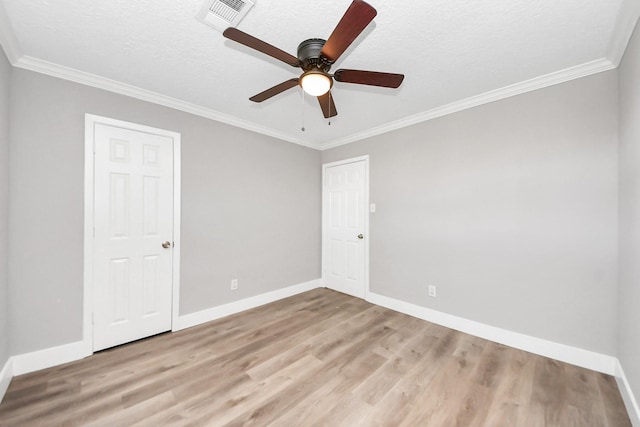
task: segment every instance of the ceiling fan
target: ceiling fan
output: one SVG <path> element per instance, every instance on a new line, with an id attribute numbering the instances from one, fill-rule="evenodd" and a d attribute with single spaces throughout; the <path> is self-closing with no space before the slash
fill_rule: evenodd
<path id="1" fill-rule="evenodd" d="M 306 40 L 299 44 L 296 57 L 284 51 L 233 27 L 227 28 L 222 34 L 227 38 L 263 53 L 297 68 L 301 68 L 303 72 L 299 78 L 294 78 L 281 83 L 253 96 L 249 99 L 254 102 L 262 102 L 295 86 L 300 85 L 305 92 L 317 98 L 325 118 L 337 116 L 337 111 L 330 91 L 333 85 L 333 80 L 343 83 L 350 83 L 391 88 L 398 88 L 404 79 L 404 75 L 391 73 L 346 69 L 338 69 L 333 74 L 329 74 L 330 68 L 373 19 L 377 13 L 375 9 L 363 0 L 354 0 L 327 40 L 316 38 Z"/>

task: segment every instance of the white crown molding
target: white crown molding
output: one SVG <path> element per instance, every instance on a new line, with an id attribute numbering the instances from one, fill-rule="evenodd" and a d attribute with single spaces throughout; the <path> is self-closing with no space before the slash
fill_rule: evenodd
<path id="1" fill-rule="evenodd" d="M 314 149 L 324 150 L 362 140 L 485 104 L 565 82 L 616 68 L 616 64 L 607 59 L 601 59 L 491 91 L 424 112 L 339 139 L 320 144 L 305 141 L 265 127 L 213 110 L 120 82 L 27 56 L 22 56 L 16 61 L 12 61 L 13 66 L 116 93 L 182 111 L 268 136 Z"/>
<path id="2" fill-rule="evenodd" d="M 311 281 L 266 293 L 244 299 L 193 313 L 184 315 L 177 318 L 172 330 L 177 331 L 202 324 L 207 322 L 244 311 L 263 305 L 321 287 L 321 279 L 316 279 Z"/>
<path id="3" fill-rule="evenodd" d="M 620 362 L 617 359 L 616 368 L 616 380 L 628 413 L 633 426 L 640 426 L 640 408 L 636 399 Z"/>
<path id="4" fill-rule="evenodd" d="M 601 59 L 535 78 L 478 95 L 361 132 L 325 143 L 318 144 L 291 137 L 283 133 L 223 113 L 120 82 L 27 56 L 22 56 L 16 61 L 12 61 L 13 66 L 105 90 L 175 109 L 296 144 L 315 149 L 324 150 L 375 136 L 485 104 L 594 74 L 614 69 L 617 65 L 607 59 Z"/>
<path id="5" fill-rule="evenodd" d="M 622 3 L 621 8 L 619 12 L 609 48 L 609 58 L 613 64 L 617 67 L 621 62 L 629 42 L 640 16 L 640 1 L 634 0 L 627 0 Z"/>
<path id="6" fill-rule="evenodd" d="M 462 318 L 389 297 L 369 292 L 367 299 L 371 303 L 418 318 L 485 339 L 519 349 L 592 370 L 615 376 L 617 359 L 614 357 L 534 337 Z"/>
<path id="7" fill-rule="evenodd" d="M 104 90 L 175 109 L 271 137 L 315 149 L 319 148 L 317 144 L 295 138 L 278 131 L 210 109 L 151 91 L 103 77 L 28 56 L 23 55 L 13 31 L 4 7 L 0 2 L 0 43 L 9 61 L 13 66 Z"/>
<path id="8" fill-rule="evenodd" d="M 358 141 L 434 119 L 475 107 L 511 97 L 591 75 L 610 70 L 615 68 L 615 64 L 607 59 L 600 59 L 538 77 L 458 101 L 399 120 L 392 122 L 343 138 L 322 144 L 320 149 L 324 150 Z"/>
<path id="9" fill-rule="evenodd" d="M 0 42 L 10 62 L 17 67 L 94 87 L 182 111 L 278 139 L 318 150 L 324 150 L 358 141 L 485 104 L 568 81 L 616 68 L 619 64 L 640 14 L 640 2 L 636 0 L 626 0 L 621 8 L 607 58 L 597 60 L 494 90 L 376 127 L 345 137 L 322 143 L 315 143 L 292 137 L 282 132 L 204 107 L 137 87 L 99 76 L 31 57 L 23 55 L 13 32 L 4 8 L 0 3 Z"/>
<path id="10" fill-rule="evenodd" d="M 11 63 L 15 66 L 27 70 L 36 72 L 123 95 L 185 112 L 271 137 L 311 148 L 318 149 L 317 145 L 290 136 L 275 130 L 210 109 L 151 91 L 96 75 L 31 57 L 22 55 L 17 61 Z"/>
<path id="11" fill-rule="evenodd" d="M 10 63 L 15 64 L 22 55 L 19 45 L 15 36 L 9 19 L 3 4 L 0 2 L 0 43 Z"/>

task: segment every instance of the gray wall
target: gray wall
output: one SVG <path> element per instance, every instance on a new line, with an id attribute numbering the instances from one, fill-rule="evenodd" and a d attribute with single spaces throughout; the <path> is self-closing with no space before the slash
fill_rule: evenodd
<path id="1" fill-rule="evenodd" d="M 607 354 L 616 354 L 617 260 L 617 82 L 615 70 L 504 100 L 321 153 L 142 101 L 18 69 L 10 73 L 5 60 L 0 75 L 11 77 L 10 226 L 10 343 L 14 355 L 80 340 L 82 329 L 82 260 L 84 112 L 91 113 L 182 132 L 182 236 L 181 315 L 317 278 L 320 274 L 320 163 L 366 154 L 371 155 L 371 200 L 377 204 L 377 212 L 371 216 L 371 289 L 375 292 L 495 326 Z M 620 349 L 627 361 L 622 363 L 638 384 L 630 362 L 637 353 L 637 344 Z M 427 298 L 426 286 L 438 285 L 438 299 Z M 240 290 L 229 292 L 229 280 L 239 278 Z M 626 57 L 622 73 L 634 74 Z"/>
<path id="2" fill-rule="evenodd" d="M 0 370 L 9 358 L 9 332 L 7 311 L 9 306 L 7 298 L 8 292 L 8 225 L 9 155 L 9 121 L 10 85 L 11 67 L 2 49 L 0 47 Z"/>
<path id="3" fill-rule="evenodd" d="M 370 154 L 370 196 L 378 211 L 370 216 L 370 287 L 373 292 L 505 329 L 610 355 L 616 354 L 617 236 L 617 75 L 612 71 L 510 98 L 323 152 L 322 163 L 366 154 Z M 437 299 L 427 297 L 427 285 L 438 286 Z"/>
<path id="4" fill-rule="evenodd" d="M 620 115 L 620 247 L 620 276 L 618 348 L 618 356 L 636 398 L 640 400 L 640 242 L 640 67 L 640 31 L 637 27 L 619 69 Z"/>
<path id="5" fill-rule="evenodd" d="M 182 136 L 182 242 L 180 314 L 186 314 L 250 296 L 315 279 L 320 277 L 320 155 L 318 151 L 284 142 L 181 112 L 89 87 L 14 68 L 12 75 L 13 97 L 11 106 L 10 235 L 9 240 L 11 257 L 9 266 L 11 339 L 12 353 L 19 354 L 76 341 L 82 338 L 83 217 L 84 148 L 84 113 L 91 113 L 180 132 Z M 230 279 L 239 278 L 239 291 L 230 292 Z"/>

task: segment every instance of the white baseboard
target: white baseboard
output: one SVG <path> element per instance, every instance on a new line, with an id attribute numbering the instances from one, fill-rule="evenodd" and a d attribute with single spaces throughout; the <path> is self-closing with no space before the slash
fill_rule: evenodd
<path id="1" fill-rule="evenodd" d="M 321 279 L 316 279 L 311 281 L 281 289 L 226 304 L 208 309 L 178 317 L 173 327 L 173 331 L 177 331 L 198 325 L 230 315 L 234 314 L 263 305 L 321 287 Z"/>
<path id="2" fill-rule="evenodd" d="M 640 427 L 640 408 L 632 390 L 622 367 L 621 363 L 617 359 L 616 364 L 616 380 L 626 407 L 628 413 L 633 426 Z"/>
<path id="3" fill-rule="evenodd" d="M 92 353 L 87 353 L 85 343 L 81 341 L 64 345 L 10 357 L 0 373 L 0 401 L 2 400 L 13 377 L 70 362 L 89 356 Z"/>
<path id="4" fill-rule="evenodd" d="M 2 402 L 4 396 L 14 375 L 12 366 L 13 364 L 13 359 L 9 358 L 5 364 L 0 372 L 0 402 Z"/>
<path id="5" fill-rule="evenodd" d="M 381 295 L 369 292 L 367 296 L 368 301 L 377 305 L 489 340 L 606 374 L 615 376 L 633 425 L 640 426 L 640 410 L 620 363 L 617 358 L 533 337 L 480 323 Z M 86 343 L 81 341 L 64 345 L 10 357 L 0 372 L 0 402 L 3 398 L 13 376 L 20 375 L 81 359 L 90 355 Z M 311 281 L 179 317 L 172 330 L 176 331 L 197 325 L 321 287 L 321 278 Z"/>
<path id="6" fill-rule="evenodd" d="M 20 375 L 55 366 L 78 360 L 91 355 L 91 352 L 87 352 L 87 345 L 82 341 L 72 343 L 45 349 L 20 355 L 12 356 L 13 366 L 13 375 Z"/>
<path id="7" fill-rule="evenodd" d="M 10 357 L 0 372 L 0 403 L 13 377 L 20 375 L 78 360 L 91 355 L 91 347 L 82 341 L 72 343 Z M 179 317 L 173 329 L 175 331 L 193 326 L 256 307 L 301 293 L 320 287 L 321 279 L 311 281 L 270 292 L 209 309 Z"/>
<path id="8" fill-rule="evenodd" d="M 90 347 L 83 340 L 68 344 L 19 355 L 13 356 L 7 362 L 1 373 L 0 380 L 0 388 L 10 381 L 13 376 L 20 375 L 81 359 L 92 354 Z M 183 329 L 228 315 L 233 314 L 320 287 L 320 279 L 307 282 L 224 305 L 184 316 L 179 317 L 173 330 Z"/>
<path id="9" fill-rule="evenodd" d="M 369 292 L 367 298 L 369 302 L 415 317 L 476 336 L 533 353 L 610 375 L 615 375 L 617 359 L 614 357 L 566 345 L 553 342 L 484 324 L 444 313 L 381 295 Z"/>

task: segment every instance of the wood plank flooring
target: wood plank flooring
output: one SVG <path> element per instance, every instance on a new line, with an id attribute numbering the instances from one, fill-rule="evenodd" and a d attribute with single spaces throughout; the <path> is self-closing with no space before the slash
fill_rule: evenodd
<path id="1" fill-rule="evenodd" d="M 631 425 L 615 381 L 612 377 L 521 351 L 426 322 L 327 289 L 319 289 L 176 333 L 168 333 L 98 353 L 83 360 L 14 378 L 0 407 L 0 426 L 412 426 L 516 426 L 563 426 L 614 427 Z"/>

